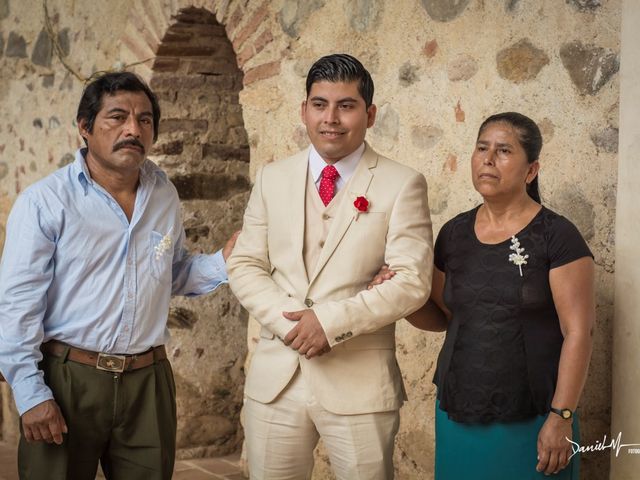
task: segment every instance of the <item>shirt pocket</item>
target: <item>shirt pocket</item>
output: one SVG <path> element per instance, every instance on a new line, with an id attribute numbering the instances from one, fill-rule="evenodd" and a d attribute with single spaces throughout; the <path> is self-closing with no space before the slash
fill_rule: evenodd
<path id="1" fill-rule="evenodd" d="M 171 283 L 172 273 L 173 245 L 173 239 L 169 234 L 165 235 L 155 231 L 150 232 L 150 243 L 149 256 L 151 276 L 157 281 L 166 284 Z"/>

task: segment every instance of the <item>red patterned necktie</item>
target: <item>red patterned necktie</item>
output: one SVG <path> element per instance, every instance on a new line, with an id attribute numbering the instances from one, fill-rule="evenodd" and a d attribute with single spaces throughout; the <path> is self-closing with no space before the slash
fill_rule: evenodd
<path id="1" fill-rule="evenodd" d="M 336 168 L 332 165 L 327 165 L 322 171 L 321 176 L 321 180 L 319 190 L 319 194 L 321 199 L 326 207 L 330 202 L 334 196 L 335 192 L 335 183 L 336 179 L 340 176 Z"/>

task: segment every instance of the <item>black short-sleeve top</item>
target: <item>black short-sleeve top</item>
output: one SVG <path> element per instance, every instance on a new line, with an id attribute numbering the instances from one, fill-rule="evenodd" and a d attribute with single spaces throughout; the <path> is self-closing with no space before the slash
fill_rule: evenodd
<path id="1" fill-rule="evenodd" d="M 477 207 L 452 219 L 442 227 L 435 244 L 435 266 L 445 273 L 444 301 L 452 316 L 438 360 L 434 381 L 438 388 L 440 407 L 455 421 L 469 423 L 520 420 L 547 413 L 554 393 L 563 338 L 549 283 L 549 271 L 583 257 L 593 256 L 578 230 L 569 220 L 543 207 L 527 226 L 510 239 L 497 244 L 482 244 L 474 232 Z"/>

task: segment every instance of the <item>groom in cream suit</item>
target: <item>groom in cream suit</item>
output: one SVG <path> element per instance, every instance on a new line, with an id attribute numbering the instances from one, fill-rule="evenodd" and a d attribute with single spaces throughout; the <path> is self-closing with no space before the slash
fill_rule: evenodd
<path id="1" fill-rule="evenodd" d="M 245 383 L 245 430 L 251 479 L 310 479 L 313 463 L 313 449 L 322 437 L 337 479 L 393 479 L 393 446 L 399 423 L 399 410 L 405 398 L 401 375 L 395 356 L 395 322 L 425 304 L 430 292 L 432 261 L 432 233 L 427 201 L 427 184 L 422 174 L 378 154 L 364 142 L 366 131 L 376 121 L 372 78 L 359 61 L 349 55 L 337 54 L 321 58 L 310 68 L 306 84 L 307 96 L 301 112 L 312 146 L 294 156 L 266 165 L 258 175 L 245 213 L 243 229 L 227 265 L 232 290 L 251 315 L 261 324 L 260 336 Z M 393 278 L 368 290 L 367 285 L 385 262 L 397 273 Z"/>

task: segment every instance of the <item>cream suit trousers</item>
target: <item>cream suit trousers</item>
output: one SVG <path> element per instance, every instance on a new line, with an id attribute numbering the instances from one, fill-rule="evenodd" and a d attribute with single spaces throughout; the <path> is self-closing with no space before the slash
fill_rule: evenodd
<path id="1" fill-rule="evenodd" d="M 290 383 L 274 402 L 264 404 L 246 397 L 244 410 L 246 442 L 251 480 L 299 480 L 310 479 L 313 466 L 313 450 L 321 437 L 330 457 L 332 468 L 338 480 L 393 480 L 393 460 L 394 440 L 399 427 L 399 410 L 353 415 L 338 415 L 325 410 L 317 401 L 299 368 Z"/>

